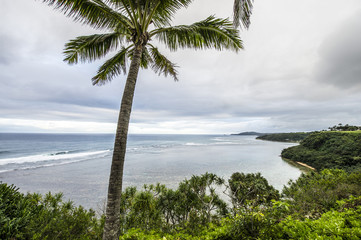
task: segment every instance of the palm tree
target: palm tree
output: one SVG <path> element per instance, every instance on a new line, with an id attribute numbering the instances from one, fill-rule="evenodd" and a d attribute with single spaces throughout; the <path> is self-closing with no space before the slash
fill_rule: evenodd
<path id="1" fill-rule="evenodd" d="M 122 98 L 115 139 L 109 182 L 105 225 L 103 239 L 117 239 L 119 235 L 120 205 L 124 161 L 125 157 L 128 129 L 134 94 L 139 69 L 151 67 L 156 73 L 172 76 L 177 81 L 177 74 L 176 65 L 159 52 L 158 48 L 151 44 L 152 40 L 157 40 L 157 43 L 162 43 L 172 51 L 182 48 L 205 49 L 214 48 L 218 50 L 229 49 L 237 52 L 243 47 L 237 31 L 227 19 L 221 19 L 211 16 L 203 20 L 190 25 L 171 26 L 170 23 L 175 12 L 181 8 L 188 6 L 193 0 L 42 0 L 47 4 L 61 11 L 76 21 L 108 32 L 86 36 L 81 36 L 69 41 L 65 46 L 65 61 L 71 64 L 97 60 L 112 52 L 116 52 L 99 68 L 97 73 L 92 79 L 93 85 L 101 85 L 110 81 L 116 76 L 127 72 L 127 61 L 130 60 L 130 65 Z"/>

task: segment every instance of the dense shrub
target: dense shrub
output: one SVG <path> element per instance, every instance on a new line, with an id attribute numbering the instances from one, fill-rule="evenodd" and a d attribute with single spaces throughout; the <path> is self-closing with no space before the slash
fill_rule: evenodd
<path id="1" fill-rule="evenodd" d="M 103 219 L 96 219 L 94 210 L 85 210 L 82 206 L 76 207 L 70 202 L 63 202 L 62 198 L 62 194 L 57 194 L 53 195 L 49 193 L 44 196 L 37 194 L 22 194 L 14 187 L 1 182 L 0 187 L 0 239 L 101 239 Z"/>
<path id="2" fill-rule="evenodd" d="M 278 200 L 280 196 L 279 193 L 273 186 L 269 185 L 267 180 L 259 173 L 254 174 L 252 173 L 247 174 L 236 172 L 238 173 L 233 173 L 231 177 L 228 182 L 229 182 L 230 195 L 234 210 L 249 206 L 265 205 L 271 202 L 271 200 Z"/>
<path id="3" fill-rule="evenodd" d="M 361 206 L 358 206 L 354 209 L 331 210 L 325 213 L 319 218 L 315 220 L 308 219 L 300 220 L 295 219 L 290 216 L 285 220 L 279 224 L 278 239 L 338 239 L 348 239 L 353 240 L 361 239 Z"/>
<path id="4" fill-rule="evenodd" d="M 170 232 L 179 228 L 186 229 L 186 233 L 197 233 L 210 223 L 217 223 L 221 218 L 226 216 L 228 212 L 227 205 L 220 197 L 217 193 L 215 189 L 223 184 L 225 181 L 214 174 L 208 173 L 199 176 L 192 176 L 189 180 L 185 180 L 181 182 L 176 190 L 169 189 L 162 185 L 145 185 L 143 191 L 138 191 L 133 187 L 127 188 L 122 195 L 121 210 L 122 233 L 134 228 L 140 229 L 144 231 L 157 230 L 161 230 L 164 232 Z"/>
<path id="5" fill-rule="evenodd" d="M 337 201 L 348 198 L 351 196 L 361 196 L 361 172 L 354 172 L 349 174 L 343 170 L 335 169 L 330 170 L 326 169 L 320 173 L 312 172 L 308 174 L 303 174 L 295 181 L 290 181 L 288 185 L 284 187 L 283 194 L 287 201 L 292 207 L 293 211 L 304 217 L 315 218 L 319 217 L 323 213 L 336 207 Z"/>

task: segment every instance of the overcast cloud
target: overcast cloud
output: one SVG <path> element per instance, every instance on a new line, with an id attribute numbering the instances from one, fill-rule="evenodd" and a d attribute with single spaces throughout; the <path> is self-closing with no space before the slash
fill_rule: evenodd
<path id="1" fill-rule="evenodd" d="M 255 0 L 250 30 L 241 32 L 245 50 L 237 54 L 232 52 L 180 50 L 176 52 L 170 52 L 164 49 L 165 54 L 179 66 L 179 82 L 159 76 L 148 70 L 142 70 L 139 76 L 133 108 L 130 133 L 232 133 L 246 131 L 275 132 L 320 130 L 339 123 L 361 125 L 361 5 L 360 0 L 346 0 L 342 2 L 334 0 L 305 0 L 301 1 L 279 0 Z M 0 5 L 0 100 L 0 132 L 114 132 L 125 76 L 120 76 L 108 84 L 100 87 L 91 85 L 91 79 L 103 61 L 70 66 L 63 62 L 62 50 L 67 41 L 81 35 L 96 33 L 93 29 L 76 23 L 39 1 L 31 0 L 1 0 Z M 180 11 L 174 20 L 174 24 L 188 24 L 214 14 L 220 17 L 231 17 L 233 0 L 196 0 L 188 9 Z"/>

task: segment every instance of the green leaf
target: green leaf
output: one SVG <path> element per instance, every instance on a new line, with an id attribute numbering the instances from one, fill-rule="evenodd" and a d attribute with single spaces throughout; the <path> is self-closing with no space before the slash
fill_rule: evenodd
<path id="1" fill-rule="evenodd" d="M 97 73 L 92 79 L 93 85 L 102 85 L 109 81 L 111 81 L 113 77 L 122 73 L 126 74 L 126 61 L 128 52 L 130 47 L 126 48 L 122 46 L 122 49 L 114 56 L 105 62 L 99 69 Z"/>
<path id="2" fill-rule="evenodd" d="M 241 40 L 239 36 L 239 31 L 233 27 L 232 23 L 225 19 L 221 19 L 211 16 L 204 20 L 190 25 L 184 25 L 161 28 L 155 30 L 151 32 L 151 36 L 156 36 L 156 38 L 165 44 L 170 50 L 175 51 L 179 48 L 184 48 L 205 49 L 214 48 L 218 50 L 229 49 L 237 51 L 243 48 Z"/>
<path id="3" fill-rule="evenodd" d="M 122 36 L 119 32 L 104 34 L 96 34 L 88 36 L 81 36 L 69 41 L 65 46 L 65 50 L 64 51 L 65 57 L 64 61 L 68 62 L 70 64 L 77 64 L 79 61 L 84 62 L 88 61 L 90 62 L 105 56 L 109 52 L 116 49 L 121 45 L 122 40 Z"/>
<path id="4" fill-rule="evenodd" d="M 177 65 L 173 63 L 160 53 L 156 47 L 151 47 L 150 49 L 152 60 L 153 58 L 152 64 L 152 68 L 155 72 L 159 74 L 159 75 L 163 73 L 167 78 L 168 74 L 172 76 L 176 82 L 177 80 L 178 82 L 177 74 L 178 74 L 176 69 Z"/>

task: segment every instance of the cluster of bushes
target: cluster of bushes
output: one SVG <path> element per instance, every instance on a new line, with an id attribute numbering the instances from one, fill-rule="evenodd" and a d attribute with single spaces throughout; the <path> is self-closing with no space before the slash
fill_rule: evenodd
<path id="1" fill-rule="evenodd" d="M 299 142 L 306 138 L 306 137 L 311 134 L 307 132 L 298 132 L 294 133 L 278 133 L 262 135 L 255 139 L 272 141 L 285 142 Z"/>
<path id="2" fill-rule="evenodd" d="M 300 142 L 300 145 L 288 148 L 283 150 L 281 156 L 284 158 L 305 163 L 319 170 L 330 168 L 344 169 L 349 172 L 361 169 L 361 131 L 351 132 L 324 131 L 322 132 L 314 132 Z"/>
<path id="3" fill-rule="evenodd" d="M 38 240 L 49 239 L 101 239 L 102 230 L 104 221 L 103 217 L 97 218 L 94 210 L 86 210 L 81 206 L 75 207 L 71 201 L 65 202 L 62 199 L 62 194 L 57 194 L 53 195 L 49 193 L 43 196 L 36 194 L 21 194 L 15 186 L 0 182 L 0 239 L 40 239 Z"/>
<path id="4" fill-rule="evenodd" d="M 334 169 L 304 174 L 295 181 L 290 181 L 284 188 L 281 194 L 275 189 L 259 174 L 234 173 L 227 182 L 214 174 L 208 173 L 185 180 L 174 190 L 159 184 L 146 186 L 140 191 L 133 187 L 128 188 L 123 192 L 121 207 L 121 240 L 150 239 L 176 240 L 185 239 L 216 239 L 220 240 L 247 239 L 317 239 L 361 239 L 361 172 L 347 173 L 343 170 Z M 104 216 L 96 216 L 93 210 L 86 210 L 81 207 L 76 207 L 70 202 L 63 202 L 60 194 L 53 195 L 49 193 L 43 197 L 37 194 L 22 194 L 13 186 L 2 183 L 0 187 L 0 239 L 101 239 Z"/>

